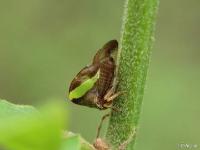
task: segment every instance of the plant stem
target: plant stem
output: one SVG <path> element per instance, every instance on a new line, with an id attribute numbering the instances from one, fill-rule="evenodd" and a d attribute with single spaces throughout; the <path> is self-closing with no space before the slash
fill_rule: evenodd
<path id="1" fill-rule="evenodd" d="M 135 141 L 135 135 L 138 123 L 141 107 L 144 91 L 147 72 L 149 64 L 150 52 L 152 46 L 155 21 L 156 14 L 159 0 L 126 0 L 125 7 L 125 11 L 123 20 L 122 33 L 121 41 L 119 50 L 118 59 L 117 79 L 119 83 L 117 89 L 118 91 L 122 91 L 125 93 L 115 100 L 113 106 L 120 110 L 119 112 L 113 111 L 112 112 L 106 136 L 106 140 L 111 144 L 114 149 L 118 148 L 123 142 L 125 147 L 128 145 L 128 149 L 133 149 Z"/>

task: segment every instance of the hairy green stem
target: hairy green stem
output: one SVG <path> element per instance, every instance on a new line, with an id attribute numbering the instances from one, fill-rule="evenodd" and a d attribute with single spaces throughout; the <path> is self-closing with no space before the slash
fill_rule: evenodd
<path id="1" fill-rule="evenodd" d="M 120 110 L 119 112 L 113 111 L 112 112 L 106 136 L 106 140 L 111 144 L 114 149 L 121 147 L 127 147 L 127 149 L 133 149 L 138 123 L 141 107 L 144 91 L 147 72 L 149 64 L 150 52 L 152 46 L 155 21 L 156 14 L 159 0 L 127 0 L 125 4 L 125 10 L 122 30 L 122 34 L 118 58 L 118 71 L 117 79 L 119 83 L 117 90 L 125 93 L 114 102 L 114 107 Z"/>

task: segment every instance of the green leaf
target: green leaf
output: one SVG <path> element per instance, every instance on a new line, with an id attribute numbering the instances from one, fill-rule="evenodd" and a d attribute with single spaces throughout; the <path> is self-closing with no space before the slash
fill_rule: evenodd
<path id="1" fill-rule="evenodd" d="M 66 116 L 63 114 L 66 114 L 62 104 L 54 103 L 44 107 L 41 111 L 41 113 L 31 106 L 19 105 L 15 105 L 3 100 L 0 100 L 0 123 L 1 121 L 0 128 L 0 147 L 3 147 L 7 150 L 56 150 L 60 148 L 61 140 L 61 129 L 63 129 Z"/>
<path id="2" fill-rule="evenodd" d="M 66 130 L 64 139 L 63 141 L 61 150 L 69 150 L 67 149 L 72 150 L 94 150 L 96 149 L 92 146 L 94 145 L 92 145 L 86 141 L 79 135 L 69 132 L 68 133 Z"/>
<path id="3" fill-rule="evenodd" d="M 73 150 L 80 150 L 81 146 L 80 140 L 79 136 L 75 135 L 76 136 L 69 137 L 64 141 L 62 146 L 61 150 L 68 150 L 66 149 Z"/>
<path id="4" fill-rule="evenodd" d="M 8 117 L 18 115 L 25 115 L 33 113 L 38 113 L 38 109 L 37 111 L 34 107 L 26 105 L 16 105 L 0 99 L 0 119 L 5 118 L 3 117 Z"/>

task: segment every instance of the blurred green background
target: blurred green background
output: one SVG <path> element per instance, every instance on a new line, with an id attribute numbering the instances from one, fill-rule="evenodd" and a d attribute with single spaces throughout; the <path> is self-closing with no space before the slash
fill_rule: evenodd
<path id="1" fill-rule="evenodd" d="M 101 47 L 107 41 L 115 38 L 119 40 L 122 20 L 124 1 L 108 0 L 97 1 L 89 0 L 82 1 L 64 0 L 0 0 L 0 7 L 0 97 L 19 104 L 29 104 L 37 106 L 51 99 L 55 99 L 61 101 L 65 101 L 69 106 L 70 121 L 69 130 L 80 134 L 85 138 L 90 141 L 94 140 L 96 133 L 96 129 L 101 117 L 105 112 L 89 108 L 78 106 L 66 100 L 69 84 L 78 71 L 90 62 L 97 49 Z M 137 150 L 175 150 L 181 148 L 177 145 L 182 143 L 189 144 L 196 144 L 200 150 L 200 121 L 199 117 L 200 111 L 200 50 L 200 15 L 199 11 L 200 2 L 195 0 L 169 0 L 167 1 L 161 1 L 157 19 L 156 36 L 156 40 L 154 45 L 144 98 L 136 147 Z"/>

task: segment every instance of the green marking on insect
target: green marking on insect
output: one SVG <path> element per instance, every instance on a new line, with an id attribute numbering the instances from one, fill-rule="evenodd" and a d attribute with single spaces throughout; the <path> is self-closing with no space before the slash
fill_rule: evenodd
<path id="1" fill-rule="evenodd" d="M 69 93 L 69 98 L 70 100 L 79 98 L 81 97 L 92 88 L 98 79 L 99 77 L 99 72 L 97 72 L 95 76 L 89 79 L 88 79 L 82 83 L 77 87 Z"/>

